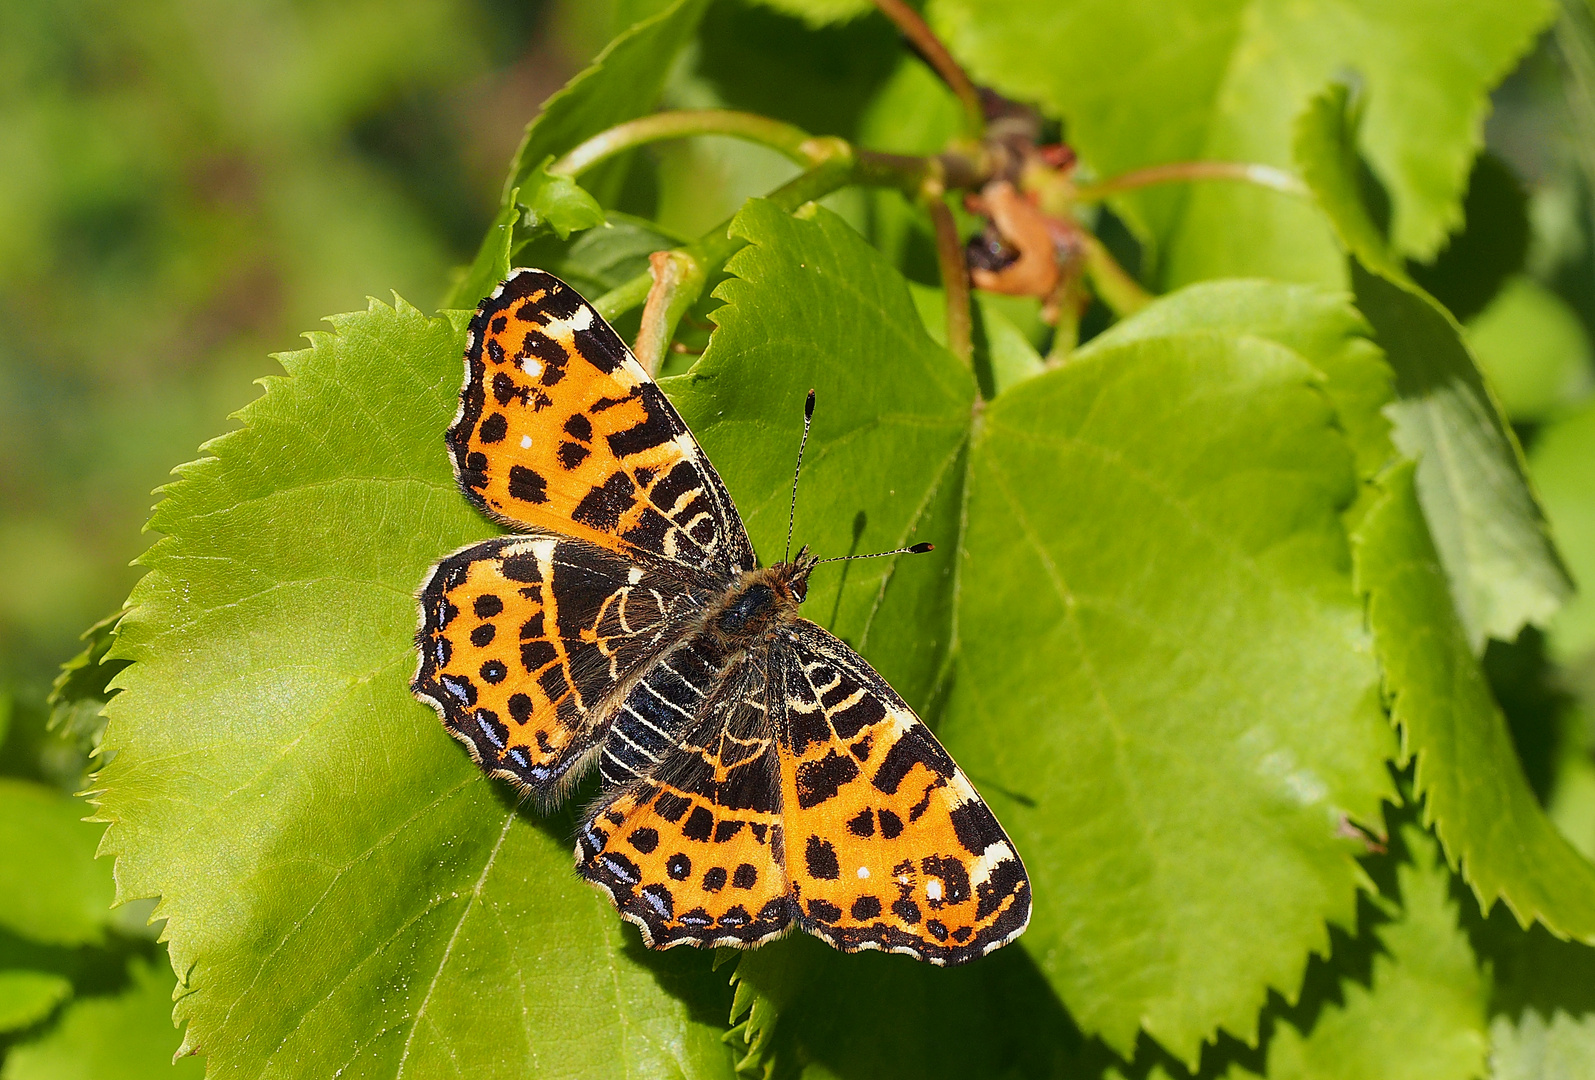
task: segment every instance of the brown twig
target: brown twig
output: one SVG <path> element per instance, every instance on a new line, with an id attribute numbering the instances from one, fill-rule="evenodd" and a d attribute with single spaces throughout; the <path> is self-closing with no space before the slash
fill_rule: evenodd
<path id="1" fill-rule="evenodd" d="M 933 68 L 959 99 L 964 107 L 969 134 L 977 138 L 984 134 L 985 114 L 979 93 L 968 76 L 924 20 L 903 0 L 874 0 L 876 7 L 890 19 Z"/>
<path id="2" fill-rule="evenodd" d="M 931 181 L 924 186 L 921 197 L 934 226 L 938 264 L 943 285 L 946 305 L 947 348 L 964 364 L 972 367 L 972 328 L 970 284 L 963 246 L 958 236 L 956 224 L 939 182 Z"/>

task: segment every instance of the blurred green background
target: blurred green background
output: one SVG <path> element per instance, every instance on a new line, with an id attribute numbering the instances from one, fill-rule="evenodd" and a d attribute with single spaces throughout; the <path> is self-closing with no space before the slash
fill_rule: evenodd
<path id="1" fill-rule="evenodd" d="M 626 0 L 8 0 L 0 5 L 0 776 L 30 777 L 72 792 L 84 782 L 84 742 L 68 730 L 47 731 L 49 685 L 86 627 L 117 609 L 139 572 L 129 564 L 153 539 L 140 529 L 159 485 L 258 392 L 251 380 L 278 370 L 266 354 L 295 349 L 320 318 L 396 292 L 424 309 L 435 306 L 487 227 L 518 136 L 538 105 L 607 42 Z M 1595 583 L 1595 28 L 1586 6 L 1569 4 L 1560 23 L 1500 88 L 1468 202 L 1469 228 L 1421 279 L 1457 312 L 1519 432 L 1574 576 Z M 1595 601 L 1580 597 L 1546 634 L 1492 647 L 1487 661 L 1532 779 L 1559 824 L 1588 855 L 1595 846 L 1595 692 Z M 721 0 L 706 19 L 701 50 L 729 81 L 764 87 L 774 106 L 822 128 L 831 112 L 857 110 L 884 72 L 849 64 L 847 46 L 891 32 L 869 21 L 814 37 L 812 54 L 836 66 L 837 101 L 779 102 L 780 71 L 734 62 L 742 27 L 788 43 L 808 33 L 800 22 Z M 766 151 L 717 143 L 650 151 L 652 194 L 664 224 L 693 232 L 725 216 L 742 195 L 773 186 L 790 169 Z M 714 81 L 696 77 L 688 64 L 666 94 L 677 104 L 715 104 Z M 165 964 L 129 915 L 116 924 L 157 969 Z"/>
<path id="2" fill-rule="evenodd" d="M 608 40 L 611 15 L 605 3 L 548 4 L 539 0 L 364 0 L 326 4 L 287 0 L 156 0 L 132 5 L 99 0 L 17 0 L 0 5 L 0 688 L 15 695 L 18 726 L 37 717 L 56 665 L 76 651 L 76 635 L 121 604 L 138 572 L 128 564 L 153 538 L 140 533 L 156 487 L 205 440 L 229 428 L 228 414 L 258 393 L 250 382 L 276 369 L 266 354 L 295 348 L 325 314 L 365 307 L 365 296 L 398 293 L 425 309 L 438 303 L 454 266 L 469 259 L 495 207 L 505 165 L 535 108 Z"/>

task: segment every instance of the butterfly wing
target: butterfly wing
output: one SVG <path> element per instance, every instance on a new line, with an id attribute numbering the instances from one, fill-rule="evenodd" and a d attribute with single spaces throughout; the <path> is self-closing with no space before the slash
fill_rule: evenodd
<path id="1" fill-rule="evenodd" d="M 603 797 L 578 835 L 577 872 L 607 891 L 623 916 L 639 925 L 650 947 L 665 948 L 679 944 L 751 946 L 786 931 L 793 915 L 785 881 L 776 756 L 767 714 L 766 675 L 761 658 L 744 655 L 727 665 L 702 638 L 674 652 L 640 681 L 609 733 L 603 764 L 608 782 Z M 609 754 L 617 743 L 626 760 L 612 763 Z"/>
<path id="2" fill-rule="evenodd" d="M 954 964 L 977 958 L 1012 940 L 1027 926 L 1032 898 L 1022 861 L 990 810 L 939 742 L 893 690 L 855 651 L 813 623 L 798 621 L 795 641 L 772 648 L 770 697 L 775 714 L 788 877 L 798 925 L 844 951 L 875 949 L 906 953 L 935 964 Z"/>
<path id="3" fill-rule="evenodd" d="M 620 552 L 636 547 L 694 567 L 732 576 L 754 566 L 752 547 L 723 483 L 673 407 L 608 324 L 577 292 L 541 270 L 517 269 L 481 304 L 470 324 L 465 355 L 466 378 L 459 411 L 446 436 L 460 487 L 475 505 L 511 528 L 554 530 Z"/>
<path id="4" fill-rule="evenodd" d="M 421 589 L 420 664 L 411 689 L 436 709 L 450 733 L 465 743 L 484 770 L 551 800 L 562 791 L 562 782 L 599 742 L 622 688 L 638 668 L 672 646 L 717 590 L 681 566 L 612 551 L 581 540 L 546 532 L 495 539 L 467 547 L 441 560 Z"/>

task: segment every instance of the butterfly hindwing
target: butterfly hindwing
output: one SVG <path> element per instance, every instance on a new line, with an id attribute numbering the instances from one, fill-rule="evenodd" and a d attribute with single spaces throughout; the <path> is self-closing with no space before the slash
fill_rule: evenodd
<path id="1" fill-rule="evenodd" d="M 717 474 L 677 413 L 613 330 L 577 292 L 543 271 L 520 268 L 480 305 L 469 326 L 460 409 L 446 436 L 458 481 L 469 500 L 498 520 L 516 528 L 554 529 L 618 551 L 640 548 L 672 561 L 731 575 L 753 567 L 753 555 L 743 527 Z"/>
<path id="2" fill-rule="evenodd" d="M 640 926 L 649 944 L 657 949 L 679 944 L 749 946 L 782 933 L 793 915 L 785 881 L 775 748 L 769 734 L 763 665 L 746 655 L 721 668 L 711 642 L 699 639 L 672 653 L 638 684 L 610 732 L 603 765 L 610 770 L 609 751 L 619 739 L 638 768 L 616 785 L 608 774 L 605 795 L 580 832 L 576 854 L 578 873 L 607 891 L 623 915 Z"/>
<path id="3" fill-rule="evenodd" d="M 571 767 L 600 744 L 608 717 L 616 710 L 615 691 L 641 665 L 670 646 L 714 592 L 667 564 L 629 558 L 582 540 L 548 534 L 531 534 L 493 539 L 458 551 L 440 562 L 421 589 L 420 665 L 411 688 L 438 711 L 450 733 L 465 743 L 485 770 L 545 796 L 554 796 Z"/>
<path id="4" fill-rule="evenodd" d="M 950 756 L 889 685 L 851 648 L 811 622 L 798 621 L 796 643 L 772 650 L 771 698 L 776 717 L 788 876 L 799 926 L 843 950 L 878 949 L 906 953 L 935 964 L 959 963 L 983 955 L 1018 936 L 1029 920 L 1031 889 L 1022 862 L 996 819 Z"/>

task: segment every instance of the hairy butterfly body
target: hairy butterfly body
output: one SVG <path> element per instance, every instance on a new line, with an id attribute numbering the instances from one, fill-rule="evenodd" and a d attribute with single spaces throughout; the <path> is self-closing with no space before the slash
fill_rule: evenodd
<path id="1" fill-rule="evenodd" d="M 575 291 L 541 270 L 517 270 L 481 305 L 469 327 L 460 410 L 446 437 L 461 491 L 480 509 L 517 532 L 459 550 L 438 563 L 421 588 L 420 666 L 411 686 L 485 770 L 549 806 L 595 763 L 603 784 L 576 841 L 577 873 L 604 889 L 651 946 L 758 945 L 797 926 L 846 951 L 884 948 L 943 965 L 974 959 L 1016 938 L 1030 917 L 1030 885 L 1016 850 L 962 772 L 892 688 L 849 646 L 798 614 L 816 560 L 805 554 L 761 569 L 728 492 L 683 421 L 610 327 Z"/>

